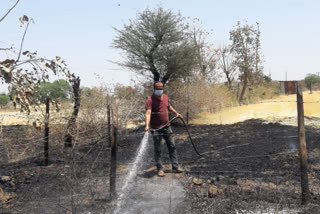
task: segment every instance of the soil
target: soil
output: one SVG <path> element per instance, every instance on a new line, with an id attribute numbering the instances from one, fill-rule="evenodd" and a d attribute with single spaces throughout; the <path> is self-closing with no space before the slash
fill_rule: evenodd
<path id="1" fill-rule="evenodd" d="M 319 128 L 320 120 L 316 118 L 306 118 L 306 139 L 308 154 L 308 163 L 310 202 L 308 206 L 301 206 L 300 166 L 298 148 L 298 139 L 296 118 L 286 118 L 281 120 L 262 120 L 254 119 L 227 125 L 192 125 L 188 126 L 194 142 L 200 153 L 208 153 L 203 157 L 198 156 L 190 143 L 184 127 L 178 124 L 173 124 L 173 128 L 179 160 L 186 172 L 178 176 L 172 174 L 167 149 L 163 148 L 163 161 L 167 168 L 167 179 L 170 183 L 170 176 L 183 187 L 183 199 L 171 209 L 170 213 L 313 213 L 320 213 L 320 146 L 319 142 L 320 134 Z M 64 150 L 59 133 L 53 133 L 50 148 L 50 166 L 43 166 L 42 143 L 34 140 L 41 137 L 42 133 L 35 130 L 28 126 L 3 126 L 2 133 L 1 155 L 0 176 L 11 176 L 14 180 L 14 185 L 0 183 L 4 192 L 14 192 L 16 197 L 6 202 L 1 203 L 0 213 L 111 213 L 116 202 L 109 199 L 109 175 L 110 149 L 105 136 L 94 131 L 87 131 L 84 135 L 79 135 L 73 149 Z M 119 140 L 117 177 L 119 188 L 128 170 L 128 165 L 133 159 L 143 134 L 143 127 L 129 131 L 127 136 L 120 135 Z M 147 152 L 143 168 L 136 180 L 153 183 L 157 177 L 154 168 L 152 144 Z M 9 152 L 18 149 L 20 158 Z M 140 210 L 140 213 L 153 213 L 149 210 Z M 217 191 L 208 194 L 209 188 Z M 155 193 L 163 191 L 159 188 Z"/>

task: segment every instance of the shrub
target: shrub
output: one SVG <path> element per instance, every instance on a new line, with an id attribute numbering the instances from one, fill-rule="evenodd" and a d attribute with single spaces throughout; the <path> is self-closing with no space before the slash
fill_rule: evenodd
<path id="1" fill-rule="evenodd" d="M 196 82 L 188 83 L 176 82 L 172 82 L 165 88 L 166 92 L 169 96 L 171 103 L 176 109 L 177 111 L 181 113 L 185 116 L 189 113 L 189 119 L 195 118 L 195 115 L 203 111 L 214 112 L 223 108 L 232 106 L 238 103 L 235 95 L 223 84 L 207 84 L 200 81 Z"/>
<path id="2" fill-rule="evenodd" d="M 0 96 L 0 105 L 3 106 L 4 106 L 8 104 L 10 100 L 9 96 L 3 93 L 1 93 Z"/>
<path id="3" fill-rule="evenodd" d="M 39 93 L 37 93 L 41 100 L 43 101 L 47 98 L 45 97 L 49 97 L 52 99 L 57 99 L 66 100 L 71 97 L 72 91 L 70 84 L 65 80 L 57 80 L 52 83 L 48 82 L 44 83 L 41 84 L 39 89 L 36 91 Z"/>

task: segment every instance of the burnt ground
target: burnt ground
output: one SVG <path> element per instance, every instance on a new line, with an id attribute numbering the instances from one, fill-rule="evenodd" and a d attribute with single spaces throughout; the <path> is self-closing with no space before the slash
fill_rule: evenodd
<path id="1" fill-rule="evenodd" d="M 196 146 L 200 153 L 207 153 L 203 159 L 197 155 L 189 141 L 183 126 L 173 125 L 180 164 L 188 171 L 181 176 L 174 176 L 184 190 L 184 200 L 169 212 L 174 213 L 268 213 L 320 213 L 320 130 L 318 125 L 306 125 L 306 138 L 308 154 L 309 171 L 310 204 L 306 207 L 301 206 L 300 171 L 296 119 L 288 118 L 281 121 L 250 120 L 230 125 L 190 125 L 189 130 Z M 1 182 L 2 189 L 6 192 L 11 192 L 17 195 L 10 200 L 1 204 L 0 213 L 110 213 L 115 204 L 109 197 L 109 165 L 110 151 L 104 135 L 91 130 L 79 136 L 73 149 L 64 150 L 61 139 L 61 134 L 53 133 L 50 143 L 50 166 L 43 166 L 42 159 L 42 148 L 41 133 L 24 126 L 3 127 L 0 149 L 1 154 L 0 176 L 9 175 L 13 180 L 12 184 Z M 128 165 L 133 159 L 142 138 L 143 127 L 129 131 L 127 136 L 120 136 L 118 154 L 118 179 L 120 184 L 127 172 Z M 152 145 L 148 149 L 143 168 L 136 180 L 143 179 L 147 182 L 156 178 L 154 169 Z M 166 148 L 163 148 L 163 163 L 168 164 L 167 177 L 172 176 Z M 320 124 L 320 119 L 308 118 L 309 124 Z M 208 191 L 209 187 L 217 190 L 213 195 L 209 196 Z M 12 162 L 14 158 L 18 159 Z"/>

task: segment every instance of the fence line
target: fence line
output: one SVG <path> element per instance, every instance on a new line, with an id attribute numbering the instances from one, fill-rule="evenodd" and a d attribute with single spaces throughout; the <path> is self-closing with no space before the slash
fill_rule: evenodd
<path id="1" fill-rule="evenodd" d="M 108 172 L 106 171 L 110 168 L 105 169 L 106 176 L 100 176 L 94 173 L 95 164 L 106 163 L 109 167 L 110 156 L 105 155 L 112 150 L 107 145 L 107 140 L 110 135 L 106 134 L 107 125 L 106 125 L 99 129 L 95 128 L 80 131 L 74 135 L 75 141 L 74 147 L 70 152 L 70 156 L 64 158 L 50 157 L 50 162 L 61 161 L 64 165 L 60 171 L 53 174 L 50 178 L 54 178 L 61 173 L 65 174 L 65 170 L 77 170 L 75 164 L 88 163 L 85 169 L 80 169 L 80 175 L 84 171 L 90 173 L 88 174 L 96 179 L 100 178 L 107 180 Z M 201 167 L 213 165 L 217 162 L 228 161 L 234 161 L 270 157 L 275 157 L 283 155 L 297 155 L 297 152 L 290 152 L 287 151 L 283 152 L 279 152 L 271 154 L 254 155 L 224 158 L 215 158 L 212 160 L 202 159 L 198 159 L 187 161 L 180 161 L 180 163 L 190 166 Z M 226 172 L 233 173 L 250 173 L 263 172 L 263 170 L 191 170 L 186 173 L 196 173 L 200 174 Z M 46 197 L 30 200 L 28 202 L 46 203 L 46 200 L 51 201 L 59 201 L 62 199 L 73 197 L 88 197 L 88 194 L 79 194 L 72 192 L 72 195 L 64 196 L 58 196 L 59 200 L 56 200 L 57 197 Z M 36 146 L 33 144 L 42 143 L 46 137 L 34 138 L 27 137 L 29 138 L 17 138 L 21 141 L 29 141 L 25 143 L 17 145 L 11 145 L 10 147 L 14 148 L 22 146 L 28 147 Z M 218 152 L 228 149 L 236 149 L 243 146 L 250 146 L 254 143 L 246 143 L 244 144 L 227 146 L 213 151 L 204 153 L 207 154 Z M 282 138 L 286 139 L 297 138 L 299 135 L 277 136 L 268 134 L 267 141 L 272 142 L 272 138 Z M 131 137 L 141 137 L 146 132 L 138 132 L 132 134 L 119 136 L 119 140 Z M 98 156 L 90 157 L 89 154 L 96 147 L 101 144 L 106 148 L 99 148 Z M 252 104 L 267 103 L 265 104 L 274 103 L 297 103 L 297 101 L 291 101 L 282 101 L 260 102 L 254 103 Z M 71 180 L 74 179 L 73 184 L 71 181 L 71 185 L 75 185 L 80 179 L 77 175 L 73 175 L 71 171 L 69 174 Z M 38 153 L 33 153 L 31 159 L 40 159 L 43 155 L 42 151 Z M 84 140 L 92 142 L 92 138 L 96 140 L 96 144 L 83 144 Z M 124 172 L 118 172 L 115 174 L 117 177 L 125 175 L 128 171 L 124 170 Z M 78 154 L 79 150 L 77 149 L 88 149 L 82 156 Z M 90 132 L 96 132 L 95 134 L 87 136 L 78 136 L 86 134 Z M 17 202 L 23 204 L 29 200 L 21 200 Z M 231 107 L 227 107 L 219 109 L 221 110 L 233 108 Z M 183 134 L 172 134 L 176 136 L 183 136 Z M 244 164 L 239 162 L 231 163 L 229 164 Z M 319 104 L 319 102 L 302 102 L 305 103 L 315 103 Z M 197 134 L 195 136 L 197 139 L 201 135 Z M 162 162 L 165 164 L 169 164 L 171 162 Z M 83 184 L 88 186 L 91 184 L 87 183 Z M 262 137 L 259 139 L 263 139 L 267 137 Z M 274 147 L 273 143 L 269 145 Z M 121 143 L 117 146 L 121 147 Z M 157 135 L 164 135 L 162 134 L 154 134 Z M 99 187 L 96 187 L 97 192 Z M 124 146 L 129 144 L 122 144 Z M 93 158 L 91 159 L 84 159 L 86 158 Z M 6 165 L 4 163 L 1 167 Z M 0 116 L 1 119 L 4 116 Z"/>

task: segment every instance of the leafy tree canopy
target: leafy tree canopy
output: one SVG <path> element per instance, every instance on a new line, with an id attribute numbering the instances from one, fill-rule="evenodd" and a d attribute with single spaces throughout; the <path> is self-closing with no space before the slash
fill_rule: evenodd
<path id="1" fill-rule="evenodd" d="M 37 90 L 37 95 L 40 96 L 40 100 L 44 101 L 47 97 L 54 100 L 56 99 L 65 100 L 71 97 L 72 91 L 72 89 L 69 83 L 65 80 L 61 79 L 62 80 L 57 80 L 53 82 L 52 83 L 48 82 L 41 83 L 39 88 Z"/>
<path id="2" fill-rule="evenodd" d="M 306 88 L 310 90 L 310 93 L 312 93 L 312 86 L 317 83 L 320 83 L 320 77 L 318 75 L 314 74 L 307 74 L 304 80 L 306 87 Z"/>
<path id="3" fill-rule="evenodd" d="M 154 10 L 147 9 L 144 11 L 138 14 L 135 20 L 129 20 L 129 23 L 124 25 L 123 29 L 118 29 L 114 28 L 117 33 L 116 37 L 113 41 L 113 47 L 117 48 L 123 51 L 126 58 L 123 63 L 116 63 L 122 66 L 130 69 L 138 74 L 153 80 L 165 83 L 169 80 L 174 79 L 178 79 L 188 75 L 194 63 L 194 50 L 191 35 L 187 34 L 188 25 L 184 23 L 184 19 L 180 14 L 176 14 L 160 7 Z"/>
<path id="4" fill-rule="evenodd" d="M 260 51 L 261 47 L 260 40 L 260 36 L 259 23 L 256 23 L 256 26 L 246 24 L 242 24 L 238 21 L 236 25 L 230 32 L 230 40 L 232 41 L 231 50 L 234 54 L 235 59 L 235 63 L 240 73 L 239 77 L 243 85 L 239 98 L 239 102 L 241 102 L 249 82 L 252 84 L 259 84 L 263 79 L 261 55 Z"/>
<path id="5" fill-rule="evenodd" d="M 3 106 L 8 104 L 10 100 L 10 97 L 4 93 L 1 93 L 0 96 L 0 106 Z"/>

